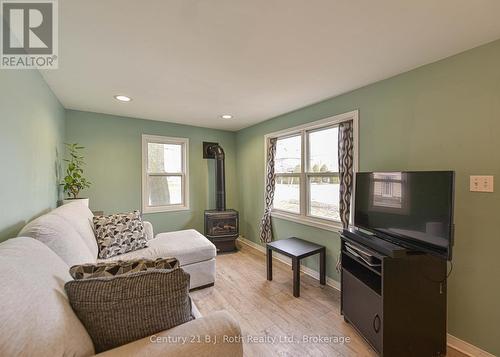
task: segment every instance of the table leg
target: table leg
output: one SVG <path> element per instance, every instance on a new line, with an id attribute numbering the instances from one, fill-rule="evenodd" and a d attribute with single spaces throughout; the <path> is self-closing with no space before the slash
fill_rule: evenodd
<path id="1" fill-rule="evenodd" d="M 299 297 L 300 295 L 300 260 L 297 258 L 292 258 L 293 278 L 293 293 L 294 297 Z"/>
<path id="2" fill-rule="evenodd" d="M 325 285 L 326 283 L 326 250 L 324 247 L 320 252 L 320 283 L 321 285 Z"/>
<path id="3" fill-rule="evenodd" d="M 272 279 L 272 250 L 268 248 L 267 249 L 267 253 L 266 257 L 267 263 L 267 280 L 271 281 Z"/>

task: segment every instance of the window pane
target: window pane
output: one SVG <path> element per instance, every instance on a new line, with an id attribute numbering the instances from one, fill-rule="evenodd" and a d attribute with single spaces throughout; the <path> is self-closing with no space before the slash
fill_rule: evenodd
<path id="1" fill-rule="evenodd" d="M 182 204 L 182 178 L 179 176 L 148 176 L 149 190 L 149 206 L 162 206 L 174 204 Z"/>
<path id="2" fill-rule="evenodd" d="M 310 204 L 309 215 L 334 220 L 340 220 L 339 211 L 339 179 L 335 176 L 331 176 L 327 177 L 309 177 L 309 190 Z"/>
<path id="3" fill-rule="evenodd" d="M 338 128 L 336 127 L 315 131 L 308 133 L 309 143 L 309 172 L 338 172 Z"/>
<path id="4" fill-rule="evenodd" d="M 300 213 L 300 177 L 276 177 L 275 193 L 274 196 L 273 207 L 279 209 L 288 211 L 296 213 Z"/>
<path id="5" fill-rule="evenodd" d="M 301 169 L 301 136 L 296 136 L 283 139 L 278 139 L 277 144 L 276 150 L 275 165 L 275 173 L 300 173 Z"/>
<path id="6" fill-rule="evenodd" d="M 151 173 L 182 173 L 182 145 L 178 144 L 168 144 L 152 143 L 148 143 L 148 172 Z"/>

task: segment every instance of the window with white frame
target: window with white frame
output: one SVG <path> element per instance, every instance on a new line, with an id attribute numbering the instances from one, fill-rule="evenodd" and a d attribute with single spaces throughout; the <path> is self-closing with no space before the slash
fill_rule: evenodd
<path id="1" fill-rule="evenodd" d="M 351 112 L 345 114 L 326 119 L 303 126 L 276 133 L 266 135 L 267 138 L 273 137 L 277 138 L 275 162 L 276 183 L 273 204 L 273 215 L 283 218 L 287 218 L 315 225 L 333 225 L 340 223 L 339 206 L 339 187 L 338 148 L 338 126 L 342 121 L 353 120 L 354 124 L 355 146 L 357 142 L 357 112 Z M 354 147 L 355 154 L 358 148 Z"/>
<path id="2" fill-rule="evenodd" d="M 143 165 L 142 193 L 143 201 L 143 212 L 148 213 L 181 210 L 189 209 L 188 178 L 188 152 L 189 140 L 186 138 L 175 138 L 159 136 L 143 135 L 142 137 Z"/>

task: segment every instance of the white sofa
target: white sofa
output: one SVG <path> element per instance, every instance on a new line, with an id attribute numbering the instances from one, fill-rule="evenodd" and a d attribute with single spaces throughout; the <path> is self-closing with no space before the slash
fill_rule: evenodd
<path id="1" fill-rule="evenodd" d="M 93 230 L 92 213 L 87 206 L 79 202 L 73 202 L 62 206 L 36 219 L 25 226 L 18 236 L 30 237 L 43 242 L 66 262 L 70 266 L 86 263 L 94 263 L 100 261 L 129 260 L 129 259 L 146 258 L 153 259 L 161 257 L 174 257 L 178 259 L 181 267 L 191 276 L 190 285 L 191 289 L 206 287 L 214 284 L 216 270 L 216 247 L 205 237 L 195 230 L 187 230 L 165 233 L 161 233 L 154 237 L 153 228 L 149 222 L 144 222 L 149 241 L 147 248 L 112 257 L 104 260 L 98 259 L 98 248 Z"/>
<path id="2" fill-rule="evenodd" d="M 46 357 L 71 356 L 80 357 L 95 355 L 93 344 L 89 335 L 69 304 L 63 285 L 71 279 L 67 263 L 45 245 L 33 238 L 21 237 L 8 240 L 0 244 L 0 279 L 2 286 L 0 293 L 0 356 L 35 356 Z M 98 355 L 111 357 L 126 356 L 148 356 L 152 357 L 167 356 L 207 356 L 238 357 L 243 355 L 241 341 L 241 332 L 238 324 L 227 312 L 221 311 L 202 317 L 193 304 L 194 320 L 173 328 L 107 351 Z M 79 249 L 83 250 L 88 246 L 80 244 Z M 234 339 L 235 343 L 228 343 L 226 339 Z M 187 342 L 183 343 L 180 337 L 185 337 Z M 201 336 L 202 340 L 198 343 L 197 336 Z M 76 238 L 68 236 L 68 241 Z"/>

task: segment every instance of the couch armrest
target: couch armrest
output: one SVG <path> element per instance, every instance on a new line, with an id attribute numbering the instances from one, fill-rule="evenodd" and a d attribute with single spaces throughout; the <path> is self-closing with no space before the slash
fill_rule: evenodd
<path id="1" fill-rule="evenodd" d="M 150 240 L 154 238 L 154 234 L 153 225 L 148 221 L 143 221 L 143 223 L 147 238 L 147 240 Z"/>
<path id="2" fill-rule="evenodd" d="M 210 357 L 214 356 L 223 357 L 242 357 L 243 355 L 241 332 L 239 325 L 226 311 L 218 311 L 170 329 L 99 354 L 96 356 L 103 357 L 136 356 L 147 356 L 152 357 L 167 356 Z"/>

